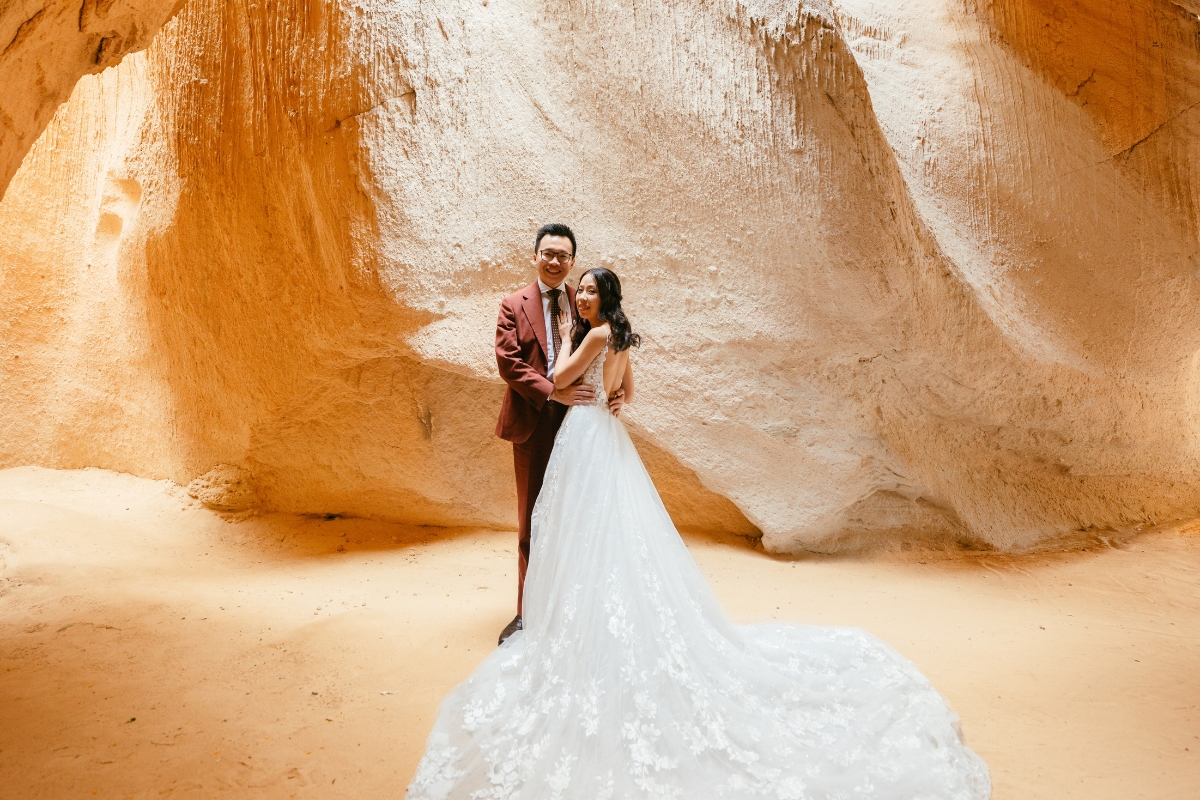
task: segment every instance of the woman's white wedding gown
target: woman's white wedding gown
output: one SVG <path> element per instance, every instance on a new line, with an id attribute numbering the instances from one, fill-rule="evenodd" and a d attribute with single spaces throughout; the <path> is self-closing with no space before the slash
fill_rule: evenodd
<path id="1" fill-rule="evenodd" d="M 916 667 L 880 640 L 860 629 L 768 624 L 741 626 L 730 623 L 675 529 L 622 423 L 608 412 L 601 393 L 595 406 L 572 406 L 560 429 L 533 515 L 531 554 L 524 596 L 524 630 L 514 634 L 445 698 L 407 796 L 409 800 L 594 800 L 748 798 L 844 800 L 982 800 L 991 794 L 987 766 L 961 740 L 956 716 Z M 602 387 L 603 351 L 587 369 L 583 382 Z"/>

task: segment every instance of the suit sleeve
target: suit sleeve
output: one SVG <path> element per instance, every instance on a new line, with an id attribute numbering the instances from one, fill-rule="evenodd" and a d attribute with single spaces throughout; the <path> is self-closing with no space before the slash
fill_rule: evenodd
<path id="1" fill-rule="evenodd" d="M 516 312 L 508 302 L 501 304 L 497 325 L 495 351 L 500 375 L 512 389 L 526 399 L 539 410 L 545 405 L 555 387 L 551 381 L 523 360 L 516 329 Z"/>

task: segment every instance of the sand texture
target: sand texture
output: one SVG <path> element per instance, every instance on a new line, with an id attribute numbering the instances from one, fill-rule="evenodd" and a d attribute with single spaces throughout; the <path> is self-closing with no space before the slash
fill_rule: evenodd
<path id="1" fill-rule="evenodd" d="M 271 515 L 231 522 L 200 506 L 175 485 L 98 470 L 64 472 L 20 467 L 0 472 L 0 784 L 5 798 L 142 797 L 400 798 L 420 755 L 437 703 L 492 647 L 513 606 L 515 535 L 511 532 L 429 529 L 357 520 Z M 1036 557 L 912 553 L 873 558 L 819 557 L 778 561 L 736 539 L 688 538 L 689 546 L 732 617 L 744 623 L 769 619 L 866 627 L 915 661 L 962 716 L 966 738 L 992 768 L 995 800 L 1185 800 L 1200 782 L 1200 537 L 1177 529 L 1150 532 L 1111 547 L 1096 541 Z"/>
<path id="2" fill-rule="evenodd" d="M 189 0 L 142 51 L 82 80 L 41 132 L 43 112 L 81 70 L 38 54 L 44 97 L 0 126 L 7 161 L 22 160 L 0 203 L 0 381 L 0 466 L 100 467 L 187 485 L 201 477 L 216 507 L 367 516 L 414 524 L 506 528 L 515 524 L 510 451 L 490 434 L 502 394 L 491 346 L 499 298 L 531 282 L 531 233 L 545 220 L 569 221 L 580 235 L 578 269 L 607 264 L 624 278 L 628 311 L 646 343 L 636 356 L 640 396 L 625 418 L 644 445 L 656 448 L 659 483 L 687 488 L 668 500 L 680 525 L 757 537 L 769 552 L 831 552 L 933 539 L 1015 551 L 1085 532 L 1125 531 L 1200 516 L 1200 203 L 1192 187 L 1200 132 L 1200 21 L 1192 4 L 1149 0 L 996 0 L 719 0 L 714 2 L 575 0 L 284 0 L 267 4 Z M 94 5 L 150 36 L 174 4 L 116 0 Z M 49 12 L 0 53 L 0 77 L 19 72 L 52 18 Z M 15 30 L 40 7 L 32 0 L 5 5 L 4 30 Z M 5 79 L 5 103 L 34 96 Z"/>

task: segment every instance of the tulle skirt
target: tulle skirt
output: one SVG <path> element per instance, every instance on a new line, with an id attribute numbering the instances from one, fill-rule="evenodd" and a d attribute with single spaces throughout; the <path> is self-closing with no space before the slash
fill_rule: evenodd
<path id="1" fill-rule="evenodd" d="M 534 512 L 530 564 L 525 586 L 523 626 L 444 699 L 408 796 L 409 800 L 554 799 L 709 798 L 983 800 L 991 794 L 987 765 L 962 742 L 957 717 L 915 666 L 880 640 L 860 629 L 768 624 L 741 626 L 730 623 L 677 533 L 622 423 L 601 406 L 573 406 L 561 427 Z"/>

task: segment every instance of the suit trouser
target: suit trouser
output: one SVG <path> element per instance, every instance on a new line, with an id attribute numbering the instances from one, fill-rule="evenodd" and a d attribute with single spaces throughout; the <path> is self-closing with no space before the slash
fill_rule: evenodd
<path id="1" fill-rule="evenodd" d="M 518 558 L 518 584 L 517 613 L 522 614 L 523 589 L 529 561 L 532 512 L 542 485 L 556 435 L 568 408 L 556 402 L 548 401 L 540 413 L 534 430 L 525 442 L 513 444 L 514 463 L 516 483 L 519 527 Z"/>

